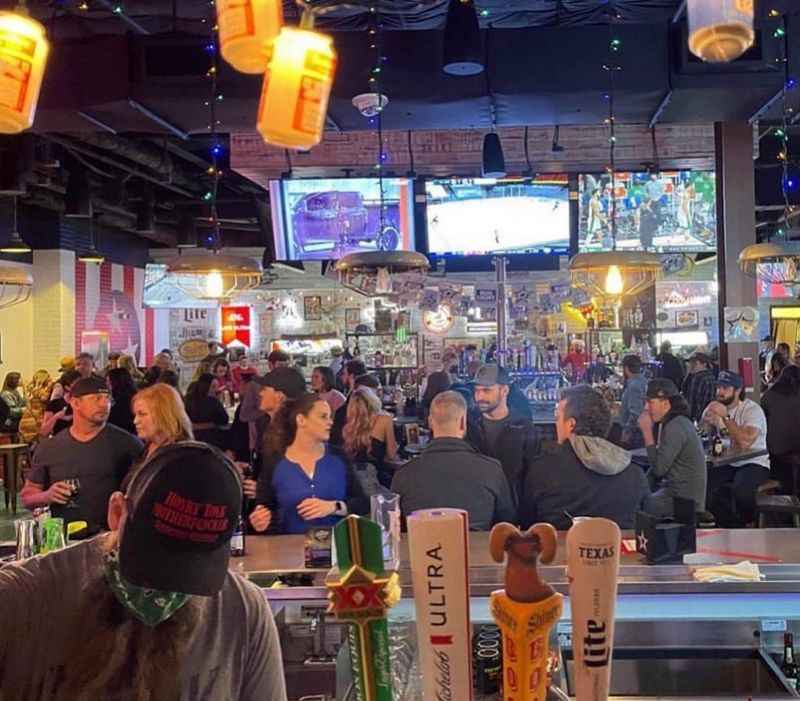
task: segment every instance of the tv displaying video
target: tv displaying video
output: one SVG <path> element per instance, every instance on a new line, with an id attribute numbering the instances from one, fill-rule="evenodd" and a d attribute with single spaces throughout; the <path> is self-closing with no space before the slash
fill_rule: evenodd
<path id="1" fill-rule="evenodd" d="M 681 252 L 712 252 L 716 250 L 716 183 L 714 171 L 679 170 L 656 172 L 621 172 L 616 174 L 614 183 L 616 199 L 616 249 L 645 250 L 658 253 Z M 610 250 L 613 246 L 612 235 L 612 181 L 609 173 L 579 175 L 579 250 L 583 252 Z"/>
<path id="2" fill-rule="evenodd" d="M 569 249 L 570 229 L 569 222 L 568 183 L 566 175 L 551 175 L 534 178 L 506 179 L 435 179 L 426 181 L 428 248 L 430 254 L 481 255 L 501 253 L 567 253 Z"/>
<path id="3" fill-rule="evenodd" d="M 383 201 L 381 197 L 381 184 L 378 178 L 341 178 L 336 179 L 296 179 L 273 181 L 270 185 L 271 206 L 277 259 L 294 261 L 332 259 L 338 259 L 349 253 L 368 251 L 414 251 L 413 182 L 406 178 L 383 178 Z"/>

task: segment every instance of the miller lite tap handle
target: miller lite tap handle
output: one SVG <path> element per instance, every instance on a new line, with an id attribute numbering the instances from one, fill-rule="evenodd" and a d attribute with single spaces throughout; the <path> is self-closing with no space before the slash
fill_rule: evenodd
<path id="1" fill-rule="evenodd" d="M 490 553 L 495 562 L 503 562 L 507 553 L 508 559 L 505 575 L 505 593 L 513 602 L 530 603 L 542 601 L 554 594 L 553 588 L 541 580 L 537 568 L 537 560 L 547 565 L 554 560 L 557 547 L 557 535 L 555 530 L 550 524 L 540 523 L 533 526 L 524 533 L 510 523 L 501 523 L 494 526 L 490 535 Z"/>

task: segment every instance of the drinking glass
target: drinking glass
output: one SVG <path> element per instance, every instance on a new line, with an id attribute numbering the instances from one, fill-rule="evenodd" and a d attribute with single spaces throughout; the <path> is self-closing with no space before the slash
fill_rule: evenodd
<path id="1" fill-rule="evenodd" d="M 78 508 L 79 506 L 76 498 L 80 490 L 80 481 L 77 477 L 63 480 L 71 489 L 72 491 L 71 497 L 64 507 L 68 508 Z"/>

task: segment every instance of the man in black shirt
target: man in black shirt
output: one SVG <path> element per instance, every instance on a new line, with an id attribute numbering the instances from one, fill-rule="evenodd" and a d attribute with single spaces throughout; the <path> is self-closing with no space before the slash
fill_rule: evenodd
<path id="1" fill-rule="evenodd" d="M 39 444 L 33 456 L 32 469 L 21 493 L 22 503 L 29 509 L 50 506 L 53 516 L 64 518 L 65 523 L 76 521 L 87 521 L 90 533 L 108 528 L 106 518 L 109 498 L 120 486 L 130 467 L 142 455 L 143 445 L 138 439 L 125 431 L 107 423 L 110 407 L 110 394 L 105 382 L 96 376 L 77 380 L 72 387 L 69 401 L 73 414 L 73 420 L 70 428 Z"/>
<path id="2" fill-rule="evenodd" d="M 477 371 L 474 383 L 474 398 L 481 415 L 471 416 L 468 423 L 467 440 L 478 452 L 496 459 L 501 463 L 514 495 L 518 495 L 526 472 L 539 455 L 540 447 L 538 433 L 531 420 L 509 409 L 508 398 L 512 381 L 504 368 L 494 364 L 486 364 Z"/>

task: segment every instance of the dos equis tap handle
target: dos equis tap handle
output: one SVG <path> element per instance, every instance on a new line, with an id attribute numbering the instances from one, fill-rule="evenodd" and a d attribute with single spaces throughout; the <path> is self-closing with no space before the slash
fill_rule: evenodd
<path id="1" fill-rule="evenodd" d="M 507 558 L 504 590 L 493 592 L 490 600 L 493 617 L 503 633 L 503 701 L 544 701 L 547 688 L 547 668 L 550 630 L 560 617 L 562 610 L 562 596 L 554 591 L 550 585 L 540 579 L 537 567 L 539 561 L 545 564 L 552 562 L 557 548 L 557 534 L 550 524 L 537 524 L 524 533 L 511 524 L 504 523 L 494 526 L 490 536 L 490 554 L 497 563 Z"/>

